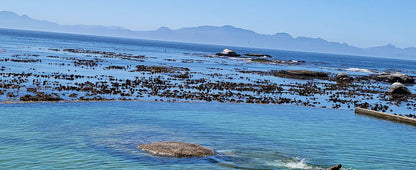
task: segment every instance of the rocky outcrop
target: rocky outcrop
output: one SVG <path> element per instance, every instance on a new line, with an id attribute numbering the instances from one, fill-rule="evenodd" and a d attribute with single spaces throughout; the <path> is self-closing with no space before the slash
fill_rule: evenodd
<path id="1" fill-rule="evenodd" d="M 340 170 L 342 166 L 341 164 L 336 165 L 338 166 L 334 166 L 328 169 L 329 170 Z"/>
<path id="2" fill-rule="evenodd" d="M 404 85 L 402 83 L 396 82 L 397 83 L 393 83 L 390 88 L 389 91 L 389 93 L 394 94 L 411 94 L 410 90 Z"/>
<path id="3" fill-rule="evenodd" d="M 202 157 L 214 155 L 214 151 L 206 148 L 202 146 L 196 144 L 177 142 L 157 142 L 159 143 L 154 143 L 138 145 L 137 147 L 142 150 L 150 153 L 154 155 L 160 156 L 175 157 L 179 158 L 184 157 Z"/>
<path id="4" fill-rule="evenodd" d="M 228 49 L 224 49 L 223 52 L 219 53 L 216 53 L 216 55 L 221 56 L 236 57 L 242 56 L 241 55 L 237 53 L 232 50 Z"/>
<path id="5" fill-rule="evenodd" d="M 342 72 L 338 74 L 337 74 L 335 78 L 337 81 L 351 81 L 354 79 L 346 74 L 347 73 Z"/>
<path id="6" fill-rule="evenodd" d="M 414 82 L 414 81 L 413 77 L 411 77 L 405 74 L 398 72 L 394 73 L 382 73 L 379 75 L 377 75 L 376 79 L 380 81 L 384 81 L 392 83 L 398 82 L 408 84 L 413 84 Z"/>

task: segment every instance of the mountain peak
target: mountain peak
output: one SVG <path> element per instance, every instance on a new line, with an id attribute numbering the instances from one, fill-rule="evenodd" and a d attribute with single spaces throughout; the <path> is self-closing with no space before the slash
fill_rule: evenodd
<path id="1" fill-rule="evenodd" d="M 249 30 L 241 28 L 238 28 L 230 25 L 218 26 L 212 26 L 204 25 L 206 26 L 190 27 L 186 28 L 182 28 L 182 30 L 187 30 L 191 29 L 207 31 L 220 31 L 225 32 L 242 33 L 247 33 L 252 34 L 256 32 Z"/>
<path id="2" fill-rule="evenodd" d="M 390 43 L 388 44 L 383 46 L 371 47 L 368 49 L 377 49 L 392 50 L 396 49 L 398 48 Z"/>
<path id="3" fill-rule="evenodd" d="M 18 14 L 13 12 L 7 11 L 0 11 L 0 15 L 3 16 L 13 17 L 20 16 Z"/>
<path id="4" fill-rule="evenodd" d="M 168 27 L 164 26 L 161 27 L 156 30 L 159 31 L 170 31 L 172 30 Z"/>
<path id="5" fill-rule="evenodd" d="M 30 17 L 26 15 L 23 15 L 20 17 L 24 18 L 29 19 Z"/>
<path id="6" fill-rule="evenodd" d="M 8 20 L 22 20 L 24 21 L 33 20 L 33 19 L 26 15 L 20 15 L 13 12 L 7 11 L 0 11 L 0 16 L 2 19 L 7 21 Z"/>
<path id="7" fill-rule="evenodd" d="M 16 13 L 8 11 L 0 11 L 0 17 L 4 18 L 5 19 L 20 19 L 29 20 L 33 18 L 28 17 L 30 16 L 24 15 L 19 15 Z"/>
<path id="8" fill-rule="evenodd" d="M 254 32 L 246 29 L 240 28 L 239 28 L 229 25 L 225 25 L 219 28 L 229 31 L 239 31 Z"/>
<path id="9" fill-rule="evenodd" d="M 396 46 L 395 46 L 390 43 L 388 44 L 383 47 L 390 48 L 396 48 Z"/>
<path id="10" fill-rule="evenodd" d="M 282 38 L 293 39 L 293 38 L 290 34 L 286 33 L 277 33 L 273 36 L 279 37 L 277 38 Z"/>
<path id="11" fill-rule="evenodd" d="M 235 27 L 230 25 L 225 25 L 223 26 L 222 27 L 222 28 L 231 29 L 239 29 Z"/>

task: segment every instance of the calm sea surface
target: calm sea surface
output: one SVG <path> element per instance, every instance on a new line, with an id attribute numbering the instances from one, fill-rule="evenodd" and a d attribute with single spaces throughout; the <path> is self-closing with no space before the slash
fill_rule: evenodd
<path id="1" fill-rule="evenodd" d="M 16 104 L 1 105 L 0 117 L 0 167 L 7 169 L 50 169 L 54 168 L 67 169 L 110 169 L 115 168 L 138 169 L 222 169 L 237 168 L 260 169 L 318 169 L 341 163 L 348 169 L 407 169 L 416 165 L 413 147 L 416 142 L 415 127 L 355 115 L 350 111 L 282 105 L 195 103 L 133 102 L 92 102 L 90 103 L 62 103 Z M 218 154 L 212 157 L 191 159 L 172 159 L 151 156 L 137 149 L 135 145 L 160 141 L 180 141 L 200 144 L 215 150 Z"/>
<path id="2" fill-rule="evenodd" d="M 350 110 L 323 109 L 288 105 L 231 104 L 215 103 L 128 102 L 98 102 L 84 103 L 0 104 L 0 169 L 228 169 L 236 168 L 245 169 L 324 169 L 340 163 L 347 169 L 410 169 L 416 166 L 416 157 L 413 149 L 416 144 L 416 127 L 356 115 Z M 0 29 L 0 50 L 4 49 L 0 57 L 16 54 L 30 54 L 49 55 L 49 48 L 77 48 L 142 54 L 148 56 L 165 56 L 173 58 L 190 58 L 183 53 L 206 55 L 221 51 L 226 47 L 192 44 L 74 35 Z M 241 53 L 266 53 L 282 60 L 301 60 L 309 64 L 293 66 L 279 66 L 279 69 L 300 69 L 317 70 L 335 73 L 343 71 L 353 75 L 396 70 L 412 75 L 416 75 L 416 61 L 324 54 L 243 48 L 232 48 Z M 217 154 L 212 157 L 175 159 L 151 156 L 137 149 L 135 145 L 160 141 L 178 141 L 196 143 L 215 150 Z M 11 68 L 13 72 L 26 71 L 29 68 L 8 63 L 5 68 Z M 57 71 L 55 67 L 39 65 L 37 71 L 46 73 Z M 249 68 L 262 69 L 277 69 L 274 65 L 251 64 Z M 185 66 L 202 69 L 207 67 L 193 63 Z M 163 59 L 148 60 L 154 64 L 164 63 Z M 214 65 L 218 67 L 233 67 L 226 65 Z M 84 74 L 81 69 L 78 74 Z M 414 86 L 408 88 L 414 91 Z"/>

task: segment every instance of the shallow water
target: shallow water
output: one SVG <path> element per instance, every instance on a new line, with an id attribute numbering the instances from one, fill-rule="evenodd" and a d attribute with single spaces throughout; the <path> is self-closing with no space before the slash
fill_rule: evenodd
<path id="1" fill-rule="evenodd" d="M 57 168 L 64 169 L 110 169 L 114 168 L 137 169 L 215 169 L 245 168 L 252 169 L 315 169 L 326 168 L 340 163 L 347 169 L 405 169 L 416 166 L 415 156 L 412 148 L 416 141 L 415 127 L 356 115 L 351 111 L 282 105 L 231 104 L 209 103 L 124 102 L 92 102 L 88 103 L 58 103 L 12 104 L 0 105 L 0 167 L 7 169 L 32 169 L 36 168 L 47 169 Z M 217 155 L 204 158 L 191 158 L 175 159 L 151 156 L 134 147 L 139 144 L 159 141 L 180 141 L 200 144 L 216 151 Z"/>

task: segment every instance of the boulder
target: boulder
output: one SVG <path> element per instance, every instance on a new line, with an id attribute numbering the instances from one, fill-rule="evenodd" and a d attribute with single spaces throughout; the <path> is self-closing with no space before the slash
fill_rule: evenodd
<path id="1" fill-rule="evenodd" d="M 224 49 L 223 52 L 219 53 L 218 53 L 215 55 L 221 56 L 236 57 L 242 56 L 241 55 L 237 53 L 232 50 L 228 49 Z"/>
<path id="2" fill-rule="evenodd" d="M 161 156 L 174 157 L 178 158 L 185 157 L 202 157 L 214 155 L 215 152 L 202 146 L 196 144 L 177 142 L 157 142 L 159 143 L 154 143 L 138 145 L 137 147 L 142 150 L 154 155 Z"/>
<path id="3" fill-rule="evenodd" d="M 351 81 L 354 79 L 346 74 L 347 73 L 342 72 L 338 74 L 337 74 L 335 78 L 337 81 Z"/>
<path id="4" fill-rule="evenodd" d="M 410 90 L 404 85 L 402 83 L 396 82 L 397 83 L 393 83 L 390 88 L 389 91 L 389 93 L 394 94 L 411 94 Z"/>
<path id="5" fill-rule="evenodd" d="M 413 77 L 411 77 L 405 74 L 398 72 L 394 73 L 382 73 L 376 76 L 377 80 L 381 81 L 392 82 L 390 83 L 398 82 L 408 84 L 413 84 L 414 82 L 414 81 Z"/>

